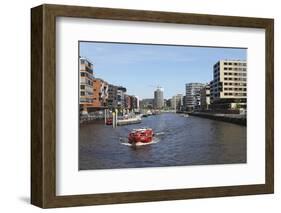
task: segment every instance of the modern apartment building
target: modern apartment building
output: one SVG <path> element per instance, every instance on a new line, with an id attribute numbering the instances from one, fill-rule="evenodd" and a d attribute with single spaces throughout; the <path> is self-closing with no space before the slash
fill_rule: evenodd
<path id="1" fill-rule="evenodd" d="M 185 111 L 186 109 L 186 95 L 184 95 L 183 98 L 183 106 L 182 110 Z"/>
<path id="2" fill-rule="evenodd" d="M 157 109 L 162 109 L 164 106 L 164 94 L 163 96 L 164 91 L 163 88 L 159 87 L 154 91 L 154 108 Z"/>
<path id="3" fill-rule="evenodd" d="M 129 95 L 125 94 L 124 96 L 125 104 L 125 109 L 131 111 L 129 112 L 134 111 L 134 112 L 138 111 L 139 107 L 139 98 L 137 96 Z"/>
<path id="4" fill-rule="evenodd" d="M 140 102 L 140 107 L 143 109 L 152 109 L 153 107 L 154 99 L 142 99 Z"/>
<path id="5" fill-rule="evenodd" d="M 107 104 L 108 96 L 108 83 L 102 79 L 96 78 L 93 81 L 93 102 L 92 106 L 95 108 L 101 109 L 104 108 L 108 108 Z"/>
<path id="6" fill-rule="evenodd" d="M 117 88 L 117 107 L 120 109 L 124 109 L 125 107 L 125 97 L 126 91 L 127 91 L 125 87 L 119 86 Z"/>
<path id="7" fill-rule="evenodd" d="M 129 95 L 125 94 L 124 97 L 125 105 L 125 109 L 130 110 L 132 109 L 132 104 L 133 106 L 132 101 L 132 97 Z"/>
<path id="8" fill-rule="evenodd" d="M 186 86 L 186 99 L 185 97 L 186 103 L 186 110 L 189 111 L 193 111 L 200 108 L 200 103 L 201 101 L 200 96 L 200 92 L 201 90 L 204 86 L 204 84 L 200 83 L 187 83 Z"/>
<path id="9" fill-rule="evenodd" d="M 136 96 L 132 95 L 130 96 L 131 102 L 131 110 L 136 111 L 140 110 L 139 109 L 139 98 Z"/>
<path id="10" fill-rule="evenodd" d="M 108 101 L 108 107 L 109 109 L 114 110 L 117 108 L 117 92 L 118 86 L 117 86 L 110 84 L 108 86 L 108 98 L 107 103 Z"/>
<path id="11" fill-rule="evenodd" d="M 92 105 L 93 103 L 93 77 L 94 79 L 93 72 L 93 65 L 88 59 L 81 57 L 79 59 L 80 83 L 79 94 L 80 97 L 79 100 L 80 107 L 80 111 L 84 113 L 85 115 L 88 111 L 88 107 Z"/>
<path id="12" fill-rule="evenodd" d="M 176 110 L 177 103 L 176 96 L 172 96 L 171 101 L 170 105 L 171 103 L 171 108 L 172 110 Z"/>
<path id="13" fill-rule="evenodd" d="M 174 110 L 178 111 L 183 110 L 184 103 L 183 102 L 183 96 L 182 94 L 178 94 L 174 96 L 173 96 L 171 100 L 171 108 Z"/>
<path id="14" fill-rule="evenodd" d="M 238 60 L 219 60 L 213 67 L 213 79 L 210 84 L 210 88 L 212 108 L 217 109 L 228 109 L 247 108 L 247 65 L 246 61 Z"/>
<path id="15" fill-rule="evenodd" d="M 172 105 L 172 99 L 164 99 L 164 105 L 165 109 L 170 109 Z"/>
<path id="16" fill-rule="evenodd" d="M 139 111 L 140 107 L 140 98 L 137 96 L 133 96 L 134 98 L 133 104 L 135 111 Z"/>
<path id="17" fill-rule="evenodd" d="M 210 84 L 207 84 L 201 89 L 200 94 L 200 103 L 201 101 L 200 105 L 201 103 L 200 109 L 203 110 L 208 110 L 211 102 L 210 88 Z"/>

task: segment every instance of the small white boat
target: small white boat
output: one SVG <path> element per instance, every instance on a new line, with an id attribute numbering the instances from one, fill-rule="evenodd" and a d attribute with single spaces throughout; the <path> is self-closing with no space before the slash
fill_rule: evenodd
<path id="1" fill-rule="evenodd" d="M 137 116 L 133 118 L 129 118 L 120 120 L 117 121 L 117 125 L 119 126 L 133 124 L 141 123 L 141 119 L 142 120 L 140 116 Z"/>

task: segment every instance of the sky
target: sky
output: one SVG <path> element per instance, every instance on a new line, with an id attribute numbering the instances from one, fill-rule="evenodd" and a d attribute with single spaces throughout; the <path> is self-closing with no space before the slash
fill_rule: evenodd
<path id="1" fill-rule="evenodd" d="M 123 86 L 127 88 L 127 94 L 132 95 L 136 95 L 142 99 L 147 98 L 153 98 L 157 86 L 163 87 L 164 91 L 164 98 L 168 99 L 177 94 L 181 94 L 185 95 L 185 84 L 195 82 L 204 83 L 208 83 L 212 80 L 213 72 L 213 65 L 218 61 L 222 59 L 246 60 L 248 50 L 240 48 L 227 48 L 205 47 L 160 45 L 137 44 L 117 43 L 91 42 L 79 42 L 79 55 L 88 59 L 94 64 L 94 74 L 96 78 L 101 78 L 111 84 Z"/>

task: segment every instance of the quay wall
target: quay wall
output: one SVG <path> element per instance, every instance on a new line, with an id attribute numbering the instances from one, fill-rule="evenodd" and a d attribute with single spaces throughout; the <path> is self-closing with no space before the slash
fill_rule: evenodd
<path id="1" fill-rule="evenodd" d="M 245 126 L 247 125 L 247 121 L 246 116 L 236 115 L 238 116 L 233 115 L 223 114 L 205 113 L 197 112 L 193 112 L 191 113 L 187 113 L 192 116 L 197 116 L 199 117 L 211 119 L 221 121 L 232 123 Z"/>

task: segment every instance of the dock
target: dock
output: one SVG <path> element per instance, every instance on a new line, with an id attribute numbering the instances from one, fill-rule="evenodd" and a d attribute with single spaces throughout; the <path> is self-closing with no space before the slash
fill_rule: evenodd
<path id="1" fill-rule="evenodd" d="M 247 122 L 246 115 L 236 114 L 228 114 L 214 113 L 196 112 L 190 112 L 192 113 L 187 113 L 192 116 L 197 116 L 199 117 L 211 119 L 221 121 L 232 123 L 245 126 L 247 125 Z"/>

